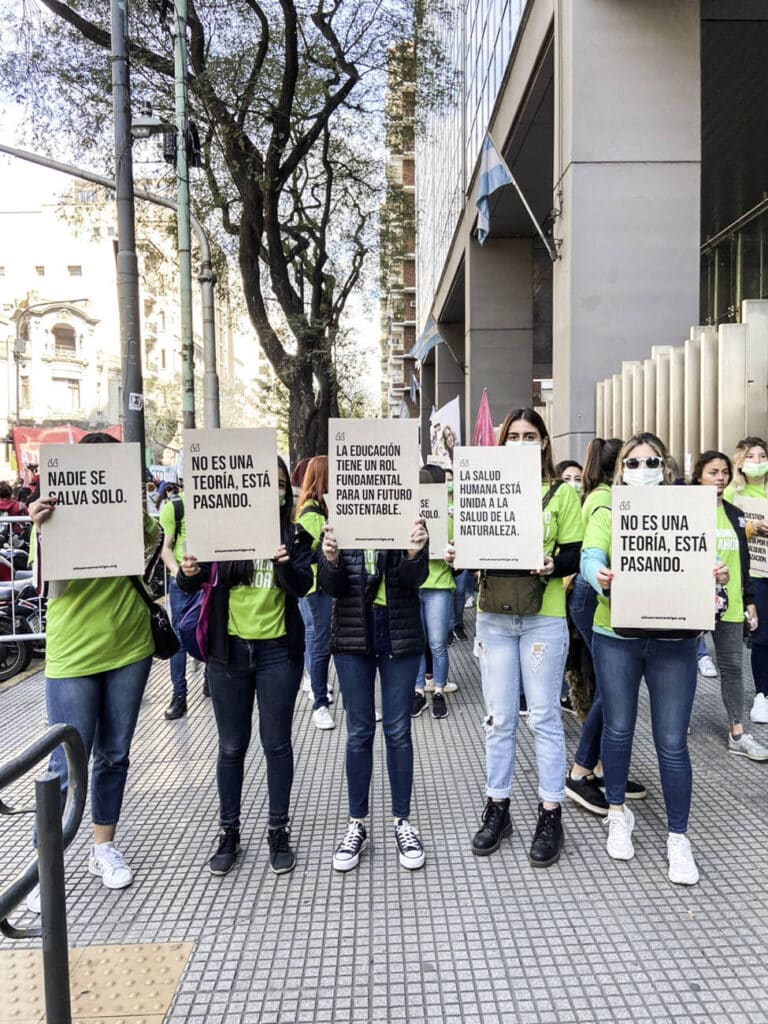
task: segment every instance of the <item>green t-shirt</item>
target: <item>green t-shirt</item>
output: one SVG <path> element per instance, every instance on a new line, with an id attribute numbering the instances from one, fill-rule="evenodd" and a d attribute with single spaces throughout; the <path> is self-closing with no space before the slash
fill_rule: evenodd
<path id="1" fill-rule="evenodd" d="M 420 589 L 442 589 L 455 590 L 455 583 L 452 570 L 442 558 L 429 560 L 429 575 Z M 449 543 L 453 541 L 454 537 L 453 504 L 449 504 L 448 509 L 447 532 Z"/>
<path id="2" fill-rule="evenodd" d="M 302 506 L 299 515 L 300 524 L 312 537 L 311 549 L 313 553 L 317 551 L 321 541 L 323 528 L 327 521 L 315 502 L 311 501 Z M 308 594 L 316 592 L 317 588 L 317 562 L 312 562 L 313 582 Z"/>
<path id="3" fill-rule="evenodd" d="M 543 511 L 544 541 L 544 553 L 551 557 L 556 548 L 567 543 L 581 542 L 583 533 L 580 502 L 576 490 L 564 483 L 557 490 Z M 550 577 L 547 582 L 539 615 L 564 618 L 566 613 L 565 592 L 562 578 Z M 550 489 L 550 484 L 542 483 L 541 493 L 543 499 Z"/>
<path id="4" fill-rule="evenodd" d="M 182 495 L 176 495 L 171 499 L 167 500 L 161 507 L 159 521 L 165 535 L 174 537 L 174 556 L 178 564 L 182 564 L 184 552 L 184 542 L 186 538 L 186 523 L 183 513 L 179 529 L 177 533 L 175 502 L 180 501 L 182 505 L 182 512 L 184 512 L 184 499 Z"/>
<path id="5" fill-rule="evenodd" d="M 585 530 L 590 518 L 595 509 L 599 507 L 611 508 L 611 488 L 609 484 L 601 483 L 592 491 L 587 495 L 581 507 L 582 523 Z"/>
<path id="6" fill-rule="evenodd" d="M 229 598 L 228 633 L 246 640 L 256 640 L 275 639 L 286 635 L 285 616 L 285 592 L 276 585 L 274 575 L 274 562 L 270 559 L 254 559 L 254 571 L 253 580 L 250 585 L 240 585 L 231 588 Z"/>
<path id="7" fill-rule="evenodd" d="M 726 587 L 728 598 L 728 607 L 722 617 L 721 621 L 728 622 L 743 622 L 744 612 L 742 593 L 741 568 L 738 537 L 722 505 L 718 505 L 716 521 L 717 539 L 716 549 L 719 559 L 728 567 L 730 574 L 729 582 Z"/>
<path id="8" fill-rule="evenodd" d="M 591 515 L 586 523 L 583 541 L 583 550 L 594 548 L 606 552 L 608 556 L 608 563 L 610 566 L 612 522 L 611 511 L 609 507 L 602 507 L 598 505 Z M 610 623 L 610 608 L 609 599 L 599 592 L 597 598 L 597 605 L 593 621 L 593 628 L 599 632 L 614 635 Z"/>
<path id="9" fill-rule="evenodd" d="M 69 580 L 62 595 L 49 601 L 47 611 L 45 675 L 51 679 L 90 676 L 131 664 L 153 654 L 154 648 L 147 607 L 127 577 Z"/>

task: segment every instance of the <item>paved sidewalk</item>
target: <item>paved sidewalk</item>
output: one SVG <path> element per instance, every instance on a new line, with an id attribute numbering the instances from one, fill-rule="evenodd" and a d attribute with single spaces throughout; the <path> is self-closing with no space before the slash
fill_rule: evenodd
<path id="1" fill-rule="evenodd" d="M 427 849 L 427 867 L 413 874 L 399 868 L 390 832 L 383 745 L 377 740 L 371 825 L 372 845 L 357 871 L 343 877 L 330 870 L 331 855 L 345 819 L 343 714 L 335 704 L 336 731 L 319 733 L 312 725 L 310 705 L 300 696 L 296 709 L 293 832 L 299 863 L 293 875 L 276 877 L 268 869 L 266 843 L 266 783 L 259 743 L 254 739 L 246 768 L 243 835 L 247 846 L 236 870 L 223 879 L 212 878 L 205 865 L 217 832 L 215 778 L 216 736 L 210 701 L 203 701 L 201 673 L 191 678 L 189 716 L 171 724 L 162 718 L 171 693 L 166 664 L 155 664 L 137 732 L 119 842 L 135 872 L 135 884 L 121 893 L 111 893 L 86 873 L 88 830 L 85 826 L 67 854 L 69 929 L 71 945 L 193 943 L 165 1024 L 273 1024 L 295 1022 L 429 1021 L 456 1024 L 582 1024 L 627 1021 L 764 1023 L 768 1017 L 765 960 L 768 943 L 768 807 L 765 799 L 768 767 L 726 754 L 726 723 L 717 680 L 701 680 L 693 720 L 694 804 L 690 833 L 702 878 L 692 891 L 666 881 L 664 813 L 644 700 L 636 738 L 632 774 L 649 785 L 649 799 L 636 805 L 635 860 L 616 864 L 604 853 L 605 832 L 599 820 L 569 803 L 565 811 L 566 847 L 560 863 L 547 871 L 532 869 L 526 855 L 536 817 L 534 736 L 522 725 L 519 733 L 516 795 L 513 799 L 514 834 L 492 858 L 473 858 L 469 845 L 484 799 L 482 704 L 477 666 L 468 643 L 451 648 L 451 675 L 461 689 L 449 698 L 449 718 L 435 722 L 427 711 L 413 724 L 416 756 L 414 815 Z M 0 761 L 38 735 L 44 725 L 43 678 L 39 672 L 0 694 Z M 28 819 L 0 819 L 0 886 L 28 857 Z M 576 747 L 577 722 L 566 715 L 569 754 Z M 12 802 L 32 793 L 29 783 L 3 795 Z M 0 952 L 37 944 L 0 941 Z M 768 726 L 752 730 L 767 740 Z"/>

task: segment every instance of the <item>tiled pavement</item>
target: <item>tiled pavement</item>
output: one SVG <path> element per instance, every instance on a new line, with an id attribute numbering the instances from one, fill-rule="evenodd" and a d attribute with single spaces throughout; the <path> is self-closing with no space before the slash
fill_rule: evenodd
<path id="1" fill-rule="evenodd" d="M 312 725 L 309 705 L 300 697 L 296 709 L 293 833 L 299 861 L 292 876 L 272 876 L 266 861 L 266 784 L 260 747 L 254 741 L 247 763 L 243 803 L 245 851 L 238 868 L 224 879 L 213 878 L 204 866 L 216 833 L 215 732 L 210 704 L 201 697 L 201 675 L 192 678 L 190 714 L 171 724 L 161 716 L 169 696 L 168 667 L 155 665 L 137 732 L 119 842 L 135 871 L 135 884 L 123 893 L 110 893 L 85 873 L 88 831 L 84 826 L 67 855 L 69 927 L 71 945 L 191 941 L 193 950 L 165 1024 L 257 1024 L 385 1021 L 528 1024 L 645 1021 L 765 1023 L 768 1018 L 765 963 L 768 944 L 768 809 L 765 796 L 768 768 L 725 753 L 725 722 L 717 681 L 701 680 L 693 720 L 694 806 L 690 833 L 703 879 L 692 891 L 666 881 L 664 812 L 643 700 L 632 771 L 649 785 L 650 797 L 636 808 L 635 859 L 627 864 L 608 860 L 601 821 L 569 804 L 565 812 L 566 848 L 560 863 L 549 870 L 532 870 L 526 856 L 536 809 L 533 737 L 524 726 L 519 734 L 513 837 L 492 858 L 473 858 L 469 844 L 483 801 L 482 707 L 477 667 L 469 643 L 451 648 L 451 674 L 461 689 L 449 698 L 449 718 L 437 722 L 426 713 L 414 723 L 416 770 L 414 813 L 429 855 L 424 871 L 409 873 L 399 868 L 390 836 L 382 743 L 377 739 L 370 849 L 355 872 L 340 877 L 329 865 L 345 814 L 343 714 L 335 705 L 336 731 L 319 733 Z M 0 694 L 0 760 L 39 734 L 44 722 L 43 680 L 40 672 Z M 28 855 L 28 821 L 0 818 L 0 884 L 7 880 Z M 568 752 L 575 748 L 578 724 L 567 715 Z M 7 795 L 18 800 L 32 789 L 28 784 Z M 15 947 L 2 939 L 0 951 Z"/>

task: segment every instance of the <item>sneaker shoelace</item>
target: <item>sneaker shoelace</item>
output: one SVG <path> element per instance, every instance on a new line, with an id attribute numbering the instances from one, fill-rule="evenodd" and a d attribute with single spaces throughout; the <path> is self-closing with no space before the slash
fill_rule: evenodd
<path id="1" fill-rule="evenodd" d="M 539 817 L 536 830 L 536 837 L 543 836 L 550 838 L 554 837 L 555 827 L 555 822 L 556 816 L 554 811 L 550 811 L 544 810 Z"/>
<path id="2" fill-rule="evenodd" d="M 338 848 L 338 853 L 356 854 L 363 838 L 362 828 L 358 822 L 352 822 L 349 826 Z"/>
<path id="3" fill-rule="evenodd" d="M 405 854 L 412 851 L 420 851 L 422 847 L 418 833 L 408 822 L 404 821 L 396 825 L 395 829 L 398 845 Z"/>
<path id="4" fill-rule="evenodd" d="M 112 846 L 104 846 L 97 849 L 97 857 L 105 861 L 111 870 L 115 871 L 126 867 L 124 858 L 120 850 Z"/>
<path id="5" fill-rule="evenodd" d="M 237 844 L 236 835 L 234 830 L 228 829 L 220 834 L 217 855 L 226 854 L 234 854 L 236 849 Z"/>
<path id="6" fill-rule="evenodd" d="M 270 830 L 270 844 L 274 852 L 287 852 L 289 848 L 289 829 L 285 827 Z"/>

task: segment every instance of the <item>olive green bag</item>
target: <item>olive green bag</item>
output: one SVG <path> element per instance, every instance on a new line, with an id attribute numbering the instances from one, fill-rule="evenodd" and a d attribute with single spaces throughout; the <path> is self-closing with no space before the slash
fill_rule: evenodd
<path id="1" fill-rule="evenodd" d="M 492 613 L 525 616 L 536 615 L 540 611 L 547 582 L 542 576 L 528 571 L 502 570 L 487 571 L 483 570 L 480 574 L 478 607 L 480 611 Z M 550 487 L 542 502 L 542 510 L 546 507 L 552 497 L 562 483 L 558 481 Z"/>

